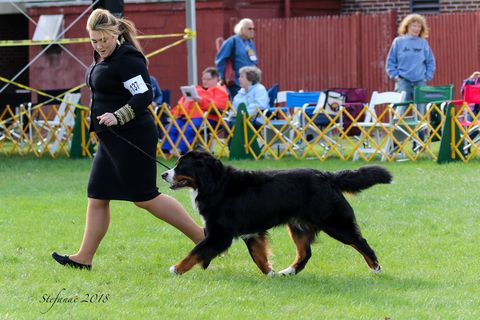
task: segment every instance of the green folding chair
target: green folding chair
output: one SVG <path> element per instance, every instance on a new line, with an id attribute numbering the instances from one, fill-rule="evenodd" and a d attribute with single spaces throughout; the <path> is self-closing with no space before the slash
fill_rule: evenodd
<path id="1" fill-rule="evenodd" d="M 453 99 L 453 84 L 441 86 L 419 86 L 414 88 L 413 101 L 408 101 L 399 104 L 395 104 L 395 112 L 392 116 L 392 120 L 394 128 L 393 135 L 397 143 L 397 149 L 399 144 L 404 147 L 410 140 L 413 144 L 413 149 L 416 152 L 425 147 L 425 137 L 428 131 L 434 133 L 434 136 L 429 140 L 434 141 L 439 140 L 440 135 L 439 133 L 443 115 L 441 111 L 445 103 Z"/>

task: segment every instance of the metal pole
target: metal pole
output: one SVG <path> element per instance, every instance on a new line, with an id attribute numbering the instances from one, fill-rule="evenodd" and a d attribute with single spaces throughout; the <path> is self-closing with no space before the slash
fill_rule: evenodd
<path id="1" fill-rule="evenodd" d="M 197 48 L 196 36 L 191 39 L 187 41 L 187 51 L 188 73 L 188 85 L 198 85 L 197 68 L 197 63 L 196 46 Z M 195 11 L 195 0 L 186 0 L 186 20 L 187 28 L 191 29 L 194 32 L 196 32 Z"/>

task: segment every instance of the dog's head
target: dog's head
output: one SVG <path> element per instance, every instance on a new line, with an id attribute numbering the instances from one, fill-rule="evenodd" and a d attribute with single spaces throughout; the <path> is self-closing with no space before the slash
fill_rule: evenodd
<path id="1" fill-rule="evenodd" d="M 181 188 L 188 187 L 196 190 L 212 183 L 216 175 L 220 175 L 223 166 L 219 160 L 209 153 L 204 151 L 191 151 L 179 158 L 174 168 L 167 171 L 162 174 L 162 178 L 170 184 L 170 188 L 174 190 Z"/>

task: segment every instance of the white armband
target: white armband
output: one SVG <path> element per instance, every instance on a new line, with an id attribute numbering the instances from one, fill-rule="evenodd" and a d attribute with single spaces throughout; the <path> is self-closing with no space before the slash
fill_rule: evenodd
<path id="1" fill-rule="evenodd" d="M 148 91 L 148 89 L 147 85 L 143 80 L 142 76 L 138 75 L 124 82 L 123 83 L 124 86 L 132 95 L 141 94 L 147 91 Z"/>

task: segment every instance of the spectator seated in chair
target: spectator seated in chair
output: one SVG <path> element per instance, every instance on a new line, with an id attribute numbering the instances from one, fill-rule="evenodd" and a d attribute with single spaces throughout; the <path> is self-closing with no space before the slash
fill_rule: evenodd
<path id="1" fill-rule="evenodd" d="M 204 122 L 205 112 L 210 111 L 206 116 L 213 128 L 219 120 L 217 114 L 212 110 L 212 106 L 221 112 L 225 109 L 228 101 L 228 95 L 225 86 L 218 85 L 219 79 L 219 73 L 214 67 L 207 67 L 202 74 L 202 86 L 197 85 L 196 88 L 199 98 L 188 98 L 184 96 L 179 100 L 176 106 L 172 109 L 172 113 L 176 118 L 171 121 L 176 121 L 177 127 L 173 122 L 168 133 L 170 139 L 165 139 L 163 143 L 162 150 L 165 154 L 172 154 L 174 147 L 170 142 L 176 145 L 176 149 L 180 154 L 184 154 L 189 151 L 189 147 L 195 139 L 196 133 Z"/>
<path id="2" fill-rule="evenodd" d="M 250 116 L 255 127 L 259 127 L 261 125 L 255 121 L 258 110 L 263 110 L 269 107 L 269 101 L 270 101 L 268 93 L 265 87 L 260 83 L 261 77 L 261 71 L 259 68 L 252 66 L 248 66 L 240 69 L 240 75 L 239 79 L 241 88 L 233 100 L 232 106 L 236 112 L 240 104 L 244 103 L 246 107 L 248 115 Z M 228 123 L 232 125 L 235 117 L 231 114 L 228 119 Z"/>

